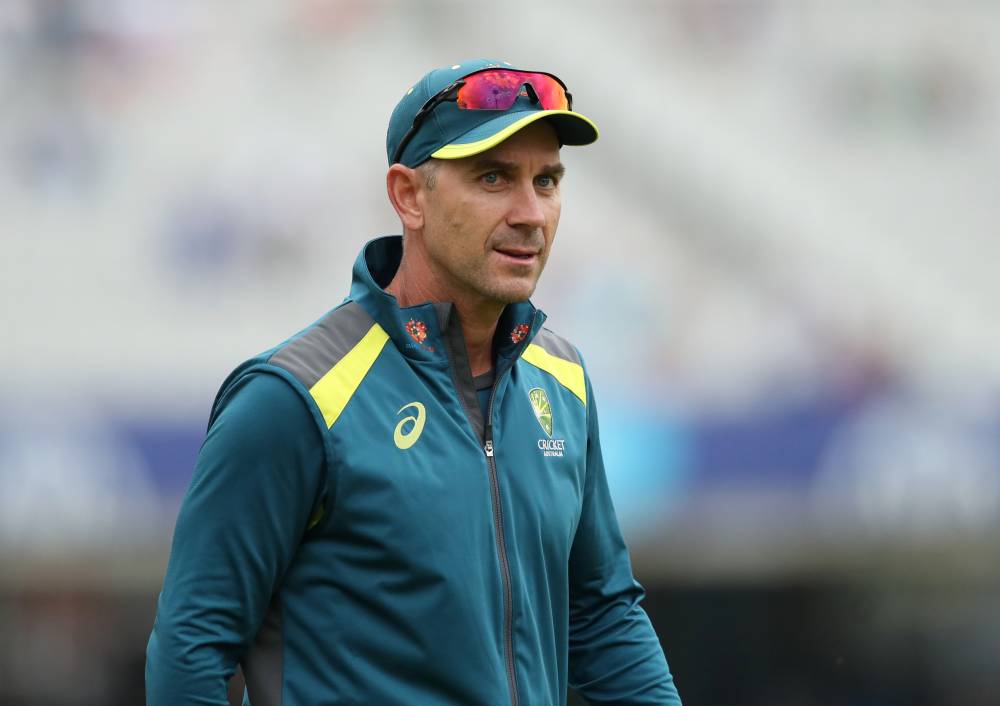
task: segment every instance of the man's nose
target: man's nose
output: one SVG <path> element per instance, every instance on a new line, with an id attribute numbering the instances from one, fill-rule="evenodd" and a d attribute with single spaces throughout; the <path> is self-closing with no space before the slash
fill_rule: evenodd
<path id="1" fill-rule="evenodd" d="M 540 228 L 544 226 L 546 221 L 546 216 L 541 199 L 534 186 L 534 182 L 529 182 L 518 187 L 512 195 L 511 206 L 506 220 L 509 226 L 528 226 L 534 228 Z"/>

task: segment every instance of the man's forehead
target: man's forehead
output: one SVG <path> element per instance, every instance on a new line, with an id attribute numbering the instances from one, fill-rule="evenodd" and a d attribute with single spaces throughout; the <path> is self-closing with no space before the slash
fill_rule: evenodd
<path id="1" fill-rule="evenodd" d="M 534 173 L 540 174 L 561 175 L 565 172 L 565 166 L 557 159 L 552 161 L 504 159 L 498 156 L 475 156 L 466 159 L 464 164 L 455 166 L 470 173 L 492 170 L 514 173 L 529 170 Z"/>

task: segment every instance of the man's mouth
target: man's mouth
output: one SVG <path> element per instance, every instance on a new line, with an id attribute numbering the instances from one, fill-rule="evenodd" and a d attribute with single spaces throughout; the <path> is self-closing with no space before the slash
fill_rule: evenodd
<path id="1" fill-rule="evenodd" d="M 527 248 L 505 247 L 503 248 L 496 248 L 496 251 L 502 255 L 513 260 L 524 263 L 531 263 L 538 255 L 538 250 Z"/>

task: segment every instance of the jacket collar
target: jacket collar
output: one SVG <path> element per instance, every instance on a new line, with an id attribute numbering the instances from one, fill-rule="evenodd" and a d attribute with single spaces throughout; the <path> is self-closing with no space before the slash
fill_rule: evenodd
<path id="1" fill-rule="evenodd" d="M 457 314 L 451 302 L 430 302 L 409 307 L 400 307 L 396 298 L 384 290 L 398 270 L 402 257 L 402 235 L 375 238 L 365 245 L 355 262 L 349 299 L 359 303 L 388 334 L 398 349 L 406 356 L 420 360 L 448 360 L 443 338 L 452 326 L 459 326 Z M 528 301 L 508 305 L 502 313 L 498 324 L 494 347 L 499 358 L 509 360 L 516 358 L 541 328 L 546 316 Z"/>

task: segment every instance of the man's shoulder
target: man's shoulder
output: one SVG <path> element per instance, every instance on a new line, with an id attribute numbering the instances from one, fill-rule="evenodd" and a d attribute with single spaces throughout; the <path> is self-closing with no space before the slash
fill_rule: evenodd
<path id="1" fill-rule="evenodd" d="M 575 345 L 566 338 L 556 333 L 547 327 L 542 327 L 538 332 L 529 345 L 537 346 L 550 355 L 582 367 L 583 361 L 578 349 Z"/>
<path id="2" fill-rule="evenodd" d="M 522 359 L 552 376 L 564 387 L 570 391 L 586 406 L 587 402 L 587 376 L 583 361 L 578 349 L 570 341 L 547 328 L 542 327 L 522 353 Z"/>
<path id="3" fill-rule="evenodd" d="M 366 310 L 356 302 L 349 299 L 282 343 L 261 355 L 258 359 L 267 365 L 277 367 L 289 373 L 306 388 L 310 389 L 332 369 L 360 346 L 384 343 L 385 334 Z"/>
<path id="4" fill-rule="evenodd" d="M 243 362 L 233 370 L 220 387 L 213 408 L 216 412 L 233 391 L 247 382 L 249 378 L 275 375 L 285 380 L 299 395 L 317 402 L 317 389 L 321 381 L 330 377 L 330 373 L 342 363 L 348 368 L 351 361 L 370 353 L 377 356 L 387 336 L 363 307 L 349 299 L 281 343 Z"/>

